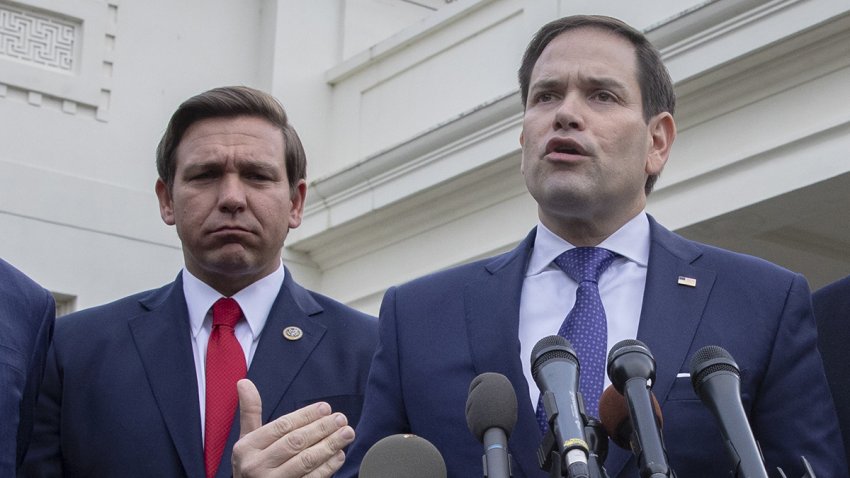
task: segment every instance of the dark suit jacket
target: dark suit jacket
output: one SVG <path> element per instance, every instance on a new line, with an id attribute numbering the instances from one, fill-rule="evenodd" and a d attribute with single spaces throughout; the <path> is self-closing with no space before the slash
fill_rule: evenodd
<path id="1" fill-rule="evenodd" d="M 176 281 L 159 289 L 130 296 L 113 303 L 79 312 L 58 321 L 36 413 L 34 440 L 26 459 L 24 476 L 159 477 L 204 477 L 203 452 L 197 385 L 188 318 L 181 276 Z M 359 420 L 366 377 L 377 338 L 377 324 L 375 319 L 297 285 L 288 274 L 271 310 L 247 375 L 256 384 L 262 399 L 264 423 L 315 401 L 328 401 L 334 410 L 345 413 L 353 425 Z M 231 476 L 231 449 L 239 434 L 238 411 L 216 476 Z M 285 340 L 281 333 L 287 326 L 299 326 L 304 333 L 300 341 Z"/>
<path id="2" fill-rule="evenodd" d="M 45 358 L 53 330 L 55 305 L 52 295 L 5 261 L 0 258 L 0 430 L 0 477 L 14 476 L 16 467 L 22 460 L 28 446 L 33 425 L 32 416 L 44 368 Z"/>
<path id="3" fill-rule="evenodd" d="M 648 345 L 657 362 L 657 379 L 653 390 L 663 409 L 664 435 L 671 465 L 681 478 L 730 476 L 727 457 L 714 418 L 694 394 L 689 378 L 677 378 L 677 374 L 688 372 L 692 353 L 706 345 L 720 345 L 730 352 L 741 368 L 743 402 L 770 467 L 782 466 L 790 478 L 803 475 L 799 455 L 805 455 L 814 464 L 818 477 L 843 477 L 847 472 L 834 410 L 816 345 L 816 334 L 808 287 L 803 278 L 764 261 L 691 242 L 666 230 L 651 219 L 651 250 L 638 338 Z M 541 438 L 519 357 L 518 324 L 521 287 L 534 237 L 533 231 L 515 250 L 497 257 L 437 273 L 387 291 L 381 310 L 378 349 L 372 365 L 361 424 L 340 476 L 353 477 L 366 450 L 380 438 L 394 433 L 414 433 L 429 440 L 443 453 L 450 477 L 463 478 L 482 476 L 482 445 L 466 430 L 465 407 L 470 381 L 481 372 L 497 372 L 506 375 L 514 385 L 519 404 L 518 420 L 509 441 L 516 478 L 549 476 L 539 470 L 535 453 Z M 611 444 L 606 466 L 610 477 L 632 478 L 639 475 L 632 454 Z M 679 275 L 696 279 L 696 288 L 677 284 Z"/>
<path id="4" fill-rule="evenodd" d="M 818 329 L 818 343 L 823 359 L 827 377 L 835 403 L 841 429 L 844 440 L 846 454 L 850 457 L 850 366 L 848 366 L 848 344 L 850 344 L 850 276 L 824 287 L 813 294 L 813 303 Z"/>

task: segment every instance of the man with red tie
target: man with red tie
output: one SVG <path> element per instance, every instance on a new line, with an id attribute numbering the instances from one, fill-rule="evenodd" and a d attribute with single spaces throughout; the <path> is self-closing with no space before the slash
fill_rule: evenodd
<path id="1" fill-rule="evenodd" d="M 220 477 L 232 475 L 231 450 L 241 434 L 239 459 L 257 469 L 277 468 L 282 476 L 330 476 L 339 468 L 359 417 L 365 380 L 376 341 L 376 320 L 296 284 L 279 256 L 289 229 L 300 226 L 306 194 L 304 150 L 281 105 L 269 95 L 245 86 L 211 89 L 184 102 L 173 115 L 156 152 L 159 177 L 155 187 L 164 223 L 175 226 L 183 247 L 185 267 L 172 284 L 65 317 L 57 325 L 37 409 L 33 443 L 25 461 L 24 476 Z M 260 425 L 284 416 L 277 424 L 263 429 Z M 239 398 L 245 407 L 237 417 Z"/>

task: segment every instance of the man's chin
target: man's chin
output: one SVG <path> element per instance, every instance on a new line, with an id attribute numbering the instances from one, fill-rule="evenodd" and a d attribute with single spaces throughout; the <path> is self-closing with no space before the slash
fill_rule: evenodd
<path id="1" fill-rule="evenodd" d="M 229 254 L 214 258 L 210 263 L 210 269 L 214 270 L 218 273 L 223 275 L 236 277 L 246 275 L 250 275 L 258 269 L 257 264 L 246 254 Z"/>

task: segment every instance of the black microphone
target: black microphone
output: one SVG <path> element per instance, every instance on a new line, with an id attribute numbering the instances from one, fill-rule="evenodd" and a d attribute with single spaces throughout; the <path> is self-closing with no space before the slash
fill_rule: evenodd
<path id="1" fill-rule="evenodd" d="M 609 354 L 607 371 L 612 384 L 626 399 L 631 425 L 633 430 L 631 443 L 633 452 L 637 458 L 642 478 L 668 478 L 675 475 L 668 465 L 659 425 L 654 414 L 650 390 L 655 379 L 655 361 L 647 346 L 638 340 L 623 340 L 614 345 Z"/>
<path id="2" fill-rule="evenodd" d="M 386 437 L 375 443 L 366 453 L 359 468 L 359 478 L 397 478 L 402 476 L 410 478 L 447 478 L 447 472 L 444 460 L 435 446 L 425 439 L 414 435 L 406 434 L 399 434 Z"/>
<path id="3" fill-rule="evenodd" d="M 507 442 L 517 419 L 517 401 L 515 392 L 512 385 L 503 374 L 488 372 L 479 375 L 473 379 L 470 385 L 466 407 L 466 418 L 469 429 L 484 446 L 485 452 L 483 459 L 484 476 L 490 478 L 506 478 L 511 476 L 511 468 Z"/>
<path id="4" fill-rule="evenodd" d="M 584 433 L 584 426 L 578 394 L 580 368 L 576 354 L 571 345 L 565 338 L 554 334 L 538 341 L 531 352 L 532 375 L 540 390 L 550 429 L 554 435 L 555 446 L 561 458 L 561 469 L 566 469 L 570 478 L 589 477 L 588 456 L 589 450 Z"/>
<path id="5" fill-rule="evenodd" d="M 750 478 L 768 478 L 761 454 L 751 429 L 741 400 L 740 385 L 740 373 L 737 365 L 730 354 L 724 349 L 718 346 L 706 346 L 697 351 L 692 358 L 690 370 L 693 388 L 704 404 L 711 410 L 719 424 L 726 448 L 735 472 L 735 477 Z"/>
<path id="6" fill-rule="evenodd" d="M 599 408 L 600 418 L 607 434 L 617 446 L 627 450 L 632 450 L 632 443 L 634 439 L 634 431 L 629 414 L 629 408 L 627 403 L 625 397 L 621 394 L 611 385 L 605 389 L 600 399 Z M 663 429 L 663 420 L 660 407 L 653 393 L 650 391 L 650 395 L 656 422 L 657 422 L 659 429 Z"/>

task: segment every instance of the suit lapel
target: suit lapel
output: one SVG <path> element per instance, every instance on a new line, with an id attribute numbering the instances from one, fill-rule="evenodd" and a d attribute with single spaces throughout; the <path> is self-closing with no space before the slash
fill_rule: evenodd
<path id="1" fill-rule="evenodd" d="M 716 277 L 714 272 L 691 265 L 703 254 L 697 245 L 674 234 L 659 225 L 650 216 L 651 245 L 646 284 L 637 338 L 648 346 L 656 361 L 656 380 L 652 390 L 662 407 L 680 370 L 687 369 L 688 352 Z M 620 449 L 611 442 L 606 467 L 610 476 L 617 476 L 632 456 L 630 452 Z M 680 284 L 679 277 L 684 279 L 685 284 Z"/>
<path id="2" fill-rule="evenodd" d="M 248 372 L 248 377 L 256 386 L 261 395 L 264 424 L 269 422 L 287 390 L 325 333 L 325 327 L 312 320 L 311 316 L 322 313 L 323 309 L 308 292 L 292 280 L 291 273 L 287 270 L 284 282 L 272 308 L 263 330 Z M 237 409 L 225 449 L 230 451 L 238 439 L 240 430 L 239 418 Z M 227 451 L 222 457 L 217 476 L 228 478 L 231 474 L 231 455 Z M 304 333 L 299 340 L 290 341 L 284 338 L 283 333 L 284 329 L 295 326 Z"/>
<path id="3" fill-rule="evenodd" d="M 487 264 L 484 278 L 468 283 L 465 289 L 466 322 L 474 368 L 476 375 L 486 372 L 497 372 L 506 376 L 514 386 L 518 404 L 518 418 L 510 440 L 512 457 L 525 476 L 535 476 L 540 473 L 538 465 L 534 459 L 540 438 L 533 406 L 530 401 L 528 387 L 519 357 L 520 345 L 518 338 L 519 312 L 522 285 L 530 252 L 533 246 L 536 230 L 532 230 L 530 234 L 512 251 L 495 259 Z"/>
<path id="4" fill-rule="evenodd" d="M 149 311 L 133 318 L 128 322 L 133 339 L 155 399 L 181 461 L 187 476 L 204 477 L 203 453 L 197 385 L 187 309 L 182 287 L 182 279 L 179 275 L 176 281 L 144 298 L 140 301 Z"/>

